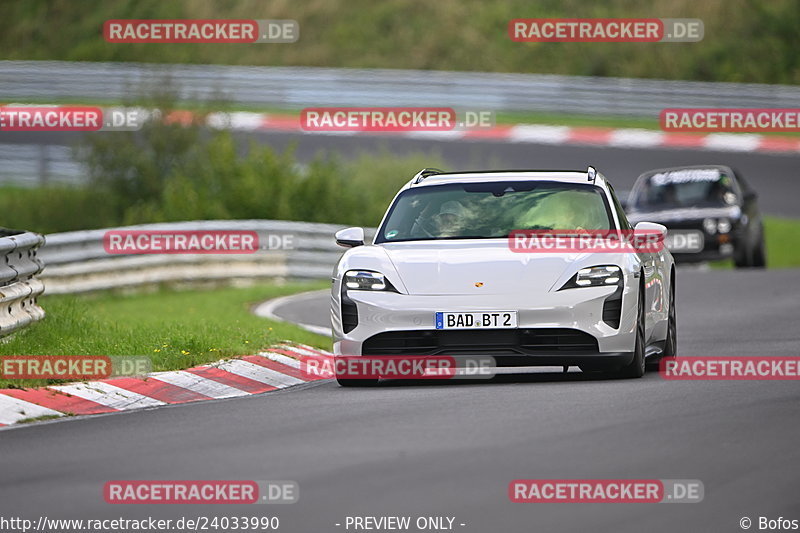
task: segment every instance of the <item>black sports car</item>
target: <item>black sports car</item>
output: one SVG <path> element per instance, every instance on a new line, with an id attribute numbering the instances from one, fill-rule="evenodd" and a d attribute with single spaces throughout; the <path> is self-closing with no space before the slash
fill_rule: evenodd
<path id="1" fill-rule="evenodd" d="M 651 170 L 638 177 L 626 205 L 626 211 L 631 224 L 644 220 L 665 225 L 670 230 L 666 244 L 678 262 L 693 262 L 733 258 L 737 267 L 765 267 L 766 263 L 763 222 L 757 204 L 757 194 L 739 174 L 729 167 L 720 165 L 700 165 Z"/>

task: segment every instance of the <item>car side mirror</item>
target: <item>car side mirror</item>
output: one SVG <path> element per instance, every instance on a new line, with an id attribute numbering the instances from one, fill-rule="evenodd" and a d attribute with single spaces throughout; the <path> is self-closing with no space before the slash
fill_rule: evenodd
<path id="1" fill-rule="evenodd" d="M 757 199 L 758 198 L 758 194 L 754 191 L 750 190 L 751 191 L 747 191 L 744 195 L 744 200 L 748 201 L 752 201 Z"/>
<path id="2" fill-rule="evenodd" d="M 637 232 L 643 231 L 649 233 L 654 233 L 656 232 L 660 234 L 660 240 L 664 240 L 666 238 L 668 230 L 666 226 L 656 223 L 643 221 L 636 224 L 634 230 Z"/>
<path id="3" fill-rule="evenodd" d="M 364 245 L 364 230 L 360 227 L 350 227 L 339 231 L 335 233 L 336 244 L 340 246 L 349 248 Z"/>

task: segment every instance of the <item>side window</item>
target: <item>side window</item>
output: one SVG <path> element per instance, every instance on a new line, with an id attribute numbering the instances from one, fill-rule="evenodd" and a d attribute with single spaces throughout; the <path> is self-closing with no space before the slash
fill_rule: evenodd
<path id="1" fill-rule="evenodd" d="M 611 186 L 609 186 L 611 193 L 615 210 L 617 215 L 620 222 L 620 229 L 627 230 L 632 229 L 632 228 L 616 195 L 616 194 Z"/>

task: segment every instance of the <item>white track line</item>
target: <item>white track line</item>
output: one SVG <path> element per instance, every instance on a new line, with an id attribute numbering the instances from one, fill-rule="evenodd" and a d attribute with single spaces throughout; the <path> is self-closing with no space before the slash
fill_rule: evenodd
<path id="1" fill-rule="evenodd" d="M 403 136 L 409 138 L 427 139 L 438 140 L 456 140 L 461 139 L 466 136 L 466 131 L 462 130 L 449 130 L 445 131 L 410 131 L 401 133 Z"/>
<path id="2" fill-rule="evenodd" d="M 623 147 L 650 147 L 659 146 L 663 143 L 664 133 L 652 130 L 636 129 L 619 129 L 613 131 L 608 144 L 612 146 Z"/>
<path id="3" fill-rule="evenodd" d="M 63 416 L 63 413 L 22 400 L 1 394 L 0 395 L 0 424 L 11 425 L 23 419 L 50 415 Z"/>
<path id="4" fill-rule="evenodd" d="M 713 133 L 705 136 L 702 146 L 707 149 L 725 151 L 754 151 L 759 147 L 762 137 L 759 135 L 720 133 Z"/>
<path id="5" fill-rule="evenodd" d="M 250 393 L 198 375 L 183 371 L 173 371 L 153 374 L 149 377 L 213 398 L 218 399 L 243 396 L 249 395 Z"/>
<path id="6" fill-rule="evenodd" d="M 311 349 L 306 349 L 298 346 L 292 345 L 279 345 L 278 348 L 293 352 L 298 354 L 302 356 L 318 357 L 330 357 L 330 354 L 321 354 L 316 352 Z"/>
<path id="7" fill-rule="evenodd" d="M 91 401 L 119 410 L 123 410 L 159 406 L 164 405 L 166 403 L 104 382 L 93 381 L 91 382 L 59 386 L 51 386 L 50 388 Z"/>
<path id="8" fill-rule="evenodd" d="M 279 388 L 283 388 L 291 386 L 305 383 L 305 381 L 256 364 L 240 360 L 229 360 L 215 366 L 221 369 L 234 374 Z"/>
<path id="9" fill-rule="evenodd" d="M 206 120 L 207 125 L 216 129 L 227 129 L 252 131 L 261 128 L 266 116 L 260 113 L 242 112 L 225 113 L 220 112 L 209 114 Z"/>
<path id="10" fill-rule="evenodd" d="M 566 126 L 542 125 L 518 125 L 511 128 L 508 134 L 508 140 L 512 142 L 528 142 L 548 144 L 561 144 L 566 143 L 571 132 L 571 128 Z"/>
<path id="11" fill-rule="evenodd" d="M 269 300 L 258 305 L 253 309 L 253 313 L 258 316 L 279 322 L 293 323 L 286 320 L 276 315 L 274 311 L 279 307 L 287 303 L 307 299 L 314 298 L 321 292 L 329 293 L 328 289 L 319 291 L 312 291 L 295 295 L 290 295 Z M 300 323 L 296 323 L 296 325 L 310 332 L 330 337 L 331 335 L 330 327 L 325 327 Z"/>
<path id="12" fill-rule="evenodd" d="M 291 367 L 297 369 L 301 369 L 301 362 L 298 360 L 290 357 L 283 354 L 270 352 L 260 352 L 258 355 L 265 357 L 271 360 Z"/>

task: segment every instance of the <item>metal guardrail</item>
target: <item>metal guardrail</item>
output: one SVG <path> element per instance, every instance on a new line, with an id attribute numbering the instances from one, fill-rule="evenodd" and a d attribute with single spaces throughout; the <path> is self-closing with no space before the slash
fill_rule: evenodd
<path id="1" fill-rule="evenodd" d="M 255 279 L 322 279 L 330 277 L 334 265 L 343 251 L 334 241 L 334 233 L 343 227 L 339 225 L 269 220 L 217 220 L 151 224 L 95 230 L 47 234 L 47 242 L 39 254 L 47 269 L 43 277 L 47 283 L 48 294 L 74 293 L 166 283 L 175 284 L 202 282 L 231 283 Z M 185 231 L 255 231 L 259 236 L 259 243 L 269 243 L 270 236 L 291 236 L 291 246 L 286 249 L 267 249 L 248 254 L 168 254 L 124 255 L 108 254 L 103 247 L 103 235 L 111 229 L 118 230 Z M 370 239 L 375 230 L 367 230 Z"/>
<path id="2" fill-rule="evenodd" d="M 5 230 L 0 230 L 0 337 L 4 337 L 44 317 L 45 311 L 37 304 L 37 298 L 45 290 L 41 280 L 35 277 L 43 268 L 42 262 L 37 255 L 37 248 L 44 243 L 44 237 L 36 233 Z"/>
<path id="3" fill-rule="evenodd" d="M 87 183 L 87 171 L 83 164 L 74 159 L 72 149 L 68 146 L 44 144 L 6 144 L 0 143 L 0 160 L 2 164 L 0 171 L 0 184 L 9 183 L 25 186 L 40 186 L 54 183 L 75 185 Z"/>
<path id="4" fill-rule="evenodd" d="M 41 61 L 0 61 L 0 102 L 77 98 L 99 103 L 124 101 L 144 94 L 151 88 L 171 84 L 183 99 L 224 99 L 233 103 L 271 107 L 298 108 L 309 106 L 445 106 L 470 109 L 654 117 L 665 107 L 729 107 L 800 108 L 800 87 L 783 85 L 719 83 L 533 74 L 516 74 L 376 69 L 345 69 L 302 67 L 261 67 L 206 65 Z"/>

